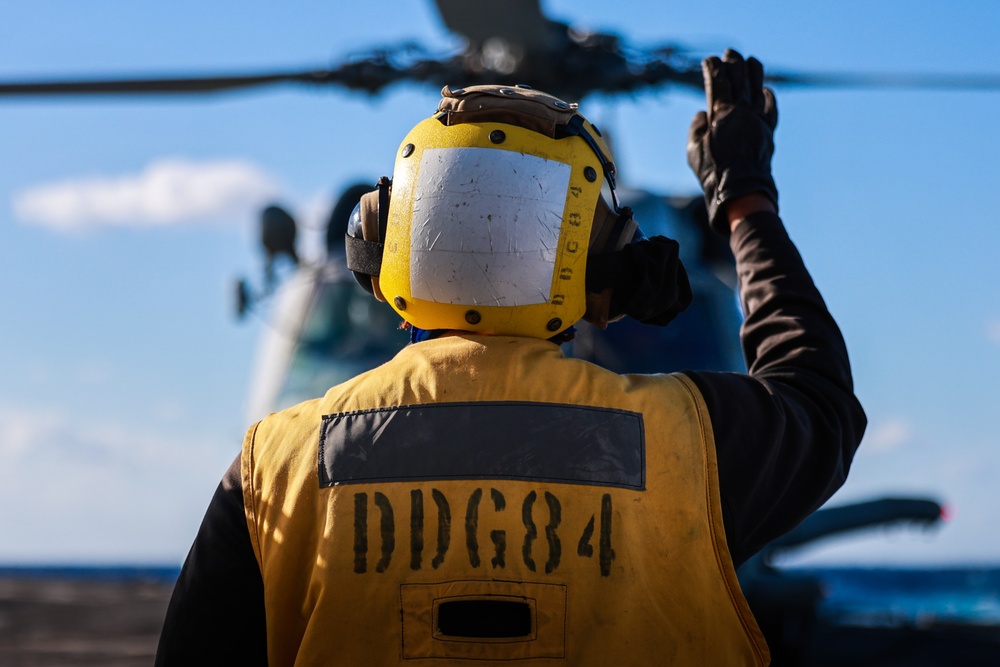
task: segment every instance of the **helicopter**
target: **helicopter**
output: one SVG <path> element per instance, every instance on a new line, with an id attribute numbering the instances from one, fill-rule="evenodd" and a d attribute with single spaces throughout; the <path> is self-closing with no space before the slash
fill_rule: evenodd
<path id="1" fill-rule="evenodd" d="M 643 49 L 632 48 L 617 33 L 583 30 L 545 16 L 539 0 L 519 0 L 503 3 L 469 3 L 458 0 L 434 0 L 446 28 L 460 37 L 465 46 L 442 57 L 432 57 L 427 49 L 408 43 L 356 56 L 332 67 L 236 74 L 112 78 L 89 80 L 0 82 L 0 100 L 7 97 L 200 95 L 282 85 L 331 86 L 371 95 L 405 81 L 440 86 L 460 80 L 465 85 L 499 81 L 519 82 L 574 100 L 593 95 L 629 95 L 662 87 L 700 91 L 702 86 L 700 59 L 679 44 L 667 43 Z M 287 407 L 384 360 L 402 345 L 403 337 L 379 333 L 390 327 L 381 308 L 362 305 L 361 295 L 353 290 L 333 229 L 346 225 L 345 218 L 365 186 L 349 185 L 327 223 L 325 259 L 298 269 L 275 300 L 274 324 L 264 333 L 246 411 L 251 421 L 272 410 Z M 706 232 L 697 196 L 661 196 L 646 190 L 622 188 L 622 202 L 632 208 L 648 234 L 663 234 L 681 241 L 682 259 L 690 272 L 696 296 L 694 308 L 666 332 L 654 333 L 626 322 L 602 332 L 583 324 L 569 352 L 621 372 L 671 371 L 689 367 L 710 370 L 743 370 L 741 355 L 734 345 L 740 319 L 732 294 L 736 278 L 724 244 Z M 1000 77 L 986 75 L 815 73 L 768 69 L 767 83 L 780 88 L 896 88 L 986 90 L 1000 89 Z M 244 279 L 237 284 L 237 311 L 241 316 L 275 290 L 273 264 L 288 259 L 298 267 L 294 222 L 287 212 L 273 205 L 262 213 L 262 247 L 267 258 L 263 289 L 256 295 Z M 668 336 L 672 355 L 653 363 L 632 352 L 648 346 L 656 335 Z M 331 318 L 330 308 L 342 314 Z"/>
<path id="2" fill-rule="evenodd" d="M 107 99 L 115 100 L 163 98 L 210 98 L 221 94 L 256 91 L 262 94 L 279 87 L 330 88 L 371 97 L 408 83 L 434 88 L 458 81 L 465 85 L 499 81 L 524 83 L 572 101 L 638 95 L 660 90 L 700 93 L 702 86 L 700 54 L 674 41 L 637 48 L 616 32 L 585 29 L 547 16 L 540 0 L 514 0 L 502 3 L 471 3 L 458 0 L 433 0 L 433 10 L 461 46 L 438 54 L 412 41 L 354 54 L 332 66 L 235 73 L 60 79 L 0 81 L 0 105 L 8 100 Z M 694 193 L 664 196 L 647 188 L 629 187 L 627 177 L 620 191 L 623 203 L 632 207 L 648 235 L 662 233 L 682 241 L 683 259 L 698 281 L 705 277 L 704 303 L 710 312 L 698 335 L 701 358 L 694 347 L 680 356 L 692 367 L 722 370 L 742 370 L 740 355 L 727 344 L 705 352 L 705 339 L 717 328 L 721 339 L 731 341 L 740 320 L 731 293 L 735 280 L 725 246 L 697 223 L 703 212 Z M 326 242 L 318 261 L 300 264 L 295 244 L 295 222 L 287 212 L 274 205 L 262 212 L 262 238 L 266 262 L 264 287 L 256 292 L 243 280 L 237 290 L 237 312 L 246 314 L 278 289 L 273 266 L 286 261 L 314 282 L 331 280 L 349 282 L 332 269 L 339 246 L 333 228 L 343 224 L 344 212 L 369 184 L 348 185 L 326 223 Z M 767 67 L 766 83 L 780 90 L 900 89 L 974 91 L 1000 90 L 1000 76 L 989 74 L 892 74 L 813 72 Z M 577 355 L 610 355 L 610 346 L 583 333 L 576 348 Z M 639 359 L 602 362 L 620 371 L 651 371 Z M 271 331 L 294 342 L 303 332 L 275 325 Z M 252 401 L 251 413 L 285 404 L 272 400 Z M 303 313 L 276 318 L 303 321 Z M 668 370 L 686 365 L 680 360 L 668 363 Z M 317 298 L 299 295 L 304 303 L 318 303 Z"/>
<path id="3" fill-rule="evenodd" d="M 458 81 L 464 84 L 498 80 L 526 83 L 569 99 L 586 99 L 590 96 L 637 95 L 658 89 L 691 90 L 696 96 L 700 85 L 699 57 L 673 43 L 637 50 L 613 32 L 584 31 L 547 17 L 538 1 L 504 3 L 504 10 L 490 13 L 492 4 L 477 5 L 476 16 L 463 9 L 473 3 L 435 2 L 445 26 L 464 37 L 464 46 L 440 57 L 410 45 L 381 49 L 353 57 L 333 67 L 233 75 L 106 78 L 98 81 L 37 81 L 0 83 L 0 98 L 32 95 L 46 99 L 62 95 L 184 95 L 190 97 L 217 91 L 248 91 L 255 86 L 331 87 L 370 96 L 414 81 L 430 89 Z M 320 368 L 307 363 L 306 349 L 321 349 L 327 331 L 310 338 L 312 323 L 330 324 L 323 308 L 334 309 L 345 294 L 354 295 L 353 278 L 328 260 L 335 252 L 314 263 L 299 257 L 298 266 L 288 251 L 280 250 L 273 259 L 287 271 L 286 280 L 255 290 L 244 283 L 245 312 L 269 306 L 261 295 L 272 291 L 270 326 L 264 330 L 260 368 L 271 368 L 270 376 L 262 372 L 249 384 L 260 396 L 251 400 L 250 412 L 256 416 L 326 388 L 331 378 L 314 378 L 315 386 L 288 371 L 297 368 Z M 681 240 L 689 270 L 705 279 L 700 301 L 717 324 L 693 329 L 725 340 L 709 360 L 674 360 L 668 370 L 685 366 L 740 370 L 743 364 L 733 344 L 740 314 L 733 294 L 731 269 L 702 236 L 702 228 L 689 223 L 697 215 L 696 196 L 664 196 L 647 189 L 622 187 L 622 195 L 648 233 L 665 233 Z M 360 324 L 342 338 L 340 358 L 358 362 L 356 366 L 341 364 L 342 373 L 358 372 L 406 341 L 389 320 L 379 325 L 377 305 L 348 300 L 346 312 Z M 852 85 L 880 90 L 894 86 L 926 86 L 933 89 L 957 88 L 992 89 L 997 83 L 989 77 L 914 76 L 891 79 L 886 77 L 784 73 L 776 67 L 770 81 L 776 88 L 845 87 Z M 588 333 L 580 332 L 574 354 L 598 354 L 585 348 Z M 356 333 L 386 332 L 385 348 L 379 348 L 368 334 L 358 338 Z M 601 338 L 588 343 L 592 351 L 602 346 Z M 324 285 L 338 286 L 327 299 Z M 607 331 L 608 336 L 626 331 L 618 326 Z M 379 174 L 373 173 L 365 183 L 369 188 Z M 619 350 L 623 347 L 609 343 L 604 349 Z"/>

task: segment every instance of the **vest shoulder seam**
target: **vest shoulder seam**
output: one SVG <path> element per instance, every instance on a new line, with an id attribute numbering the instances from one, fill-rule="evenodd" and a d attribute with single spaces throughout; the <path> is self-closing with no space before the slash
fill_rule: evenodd
<path id="1" fill-rule="evenodd" d="M 704 468 L 706 498 L 708 505 L 707 519 L 711 528 L 711 536 L 713 549 L 730 601 L 759 664 L 764 665 L 768 662 L 757 640 L 761 636 L 759 628 L 755 627 L 756 623 L 751 624 L 742 611 L 746 604 L 745 597 L 743 606 L 739 602 L 743 596 L 741 591 L 734 590 L 730 575 L 735 576 L 735 569 L 732 563 L 731 555 L 728 559 L 721 553 L 718 537 L 720 528 L 716 521 L 716 506 L 721 511 L 721 500 L 718 496 L 718 478 L 717 467 L 713 477 L 711 467 L 711 460 L 715 458 L 715 451 L 709 451 L 709 447 L 714 448 L 714 432 L 712 443 L 708 442 L 708 433 L 711 428 L 711 423 L 704 400 L 693 381 L 682 373 L 670 374 L 679 380 L 694 404 L 697 416 Z"/>

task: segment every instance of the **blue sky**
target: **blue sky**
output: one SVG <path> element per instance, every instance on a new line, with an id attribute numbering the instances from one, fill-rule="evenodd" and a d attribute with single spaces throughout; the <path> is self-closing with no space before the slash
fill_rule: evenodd
<path id="1" fill-rule="evenodd" d="M 0 562 L 180 562 L 216 483 L 237 452 L 248 421 L 244 406 L 260 322 L 236 323 L 230 296 L 235 277 L 259 273 L 253 212 L 273 197 L 316 226 L 341 187 L 391 171 L 393 152 L 406 130 L 434 109 L 436 90 L 401 86 L 373 100 L 336 91 L 283 88 L 205 98 L 121 100 L 0 100 L 0 505 Z M 871 428 L 839 502 L 889 494 L 933 495 L 947 502 L 954 515 L 940 531 L 890 530 L 816 549 L 805 561 L 921 563 L 998 562 L 1000 399 L 1000 269 L 994 259 L 1000 236 L 992 208 L 998 184 L 1000 93 L 780 91 L 775 166 L 783 217 L 847 337 L 859 395 L 868 410 Z M 441 51 L 455 47 L 428 0 L 401 0 L 382 12 L 361 3 L 132 2 L 126 1 L 0 3 L 0 79 L 323 66 L 346 55 L 412 38 Z M 989 2 L 734 2 L 698 3 L 547 0 L 547 13 L 580 26 L 620 31 L 638 46 L 674 40 L 708 53 L 734 47 L 776 69 L 1000 73 L 1000 55 L 993 46 L 1000 8 Z M 688 122 L 704 101 L 694 94 L 667 91 L 623 100 L 587 99 L 582 110 L 611 133 L 624 182 L 666 193 L 691 194 L 698 188 L 683 155 Z"/>

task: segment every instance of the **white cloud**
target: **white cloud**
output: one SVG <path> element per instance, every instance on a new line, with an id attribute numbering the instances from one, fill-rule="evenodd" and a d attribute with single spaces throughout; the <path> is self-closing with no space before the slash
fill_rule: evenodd
<path id="1" fill-rule="evenodd" d="M 245 160 L 223 160 L 200 162 L 177 158 L 153 161 L 138 173 L 113 176 L 82 177 L 30 187 L 14 197 L 13 208 L 21 221 L 64 230 L 88 229 L 117 226 L 145 227 L 211 220 L 244 218 L 280 191 L 275 179 L 257 166 Z"/>
<path id="2" fill-rule="evenodd" d="M 862 450 L 874 453 L 883 453 L 897 450 L 909 442 L 912 436 L 913 430 L 912 425 L 906 420 L 899 418 L 891 418 L 869 427 Z"/>
<path id="3" fill-rule="evenodd" d="M 140 428 L 68 414 L 61 409 L 17 407 L 0 403 L 0 504 L 12 510 L 0 515 L 0 562 L 176 562 L 185 554 L 218 480 L 239 449 L 238 435 L 229 440 L 206 434 L 183 434 L 155 424 Z"/>
<path id="4" fill-rule="evenodd" d="M 44 466 L 56 461 L 86 468 L 105 465 L 109 460 L 124 468 L 142 468 L 146 467 L 181 468 L 187 466 L 192 455 L 211 459 L 203 453 L 217 444 L 204 435 L 193 442 L 151 424 L 148 430 L 136 431 L 111 422 L 82 420 L 54 409 L 25 409 L 0 404 L 0 463 L 0 479 L 9 481 L 17 475 L 13 469 L 22 464 L 31 467 L 38 465 Z"/>

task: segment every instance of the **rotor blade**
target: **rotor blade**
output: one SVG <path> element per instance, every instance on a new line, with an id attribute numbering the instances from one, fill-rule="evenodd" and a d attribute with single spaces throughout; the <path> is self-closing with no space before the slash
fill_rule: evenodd
<path id="1" fill-rule="evenodd" d="M 295 83 L 315 85 L 339 85 L 345 88 L 373 93 L 390 84 L 404 78 L 405 74 L 391 64 L 384 58 L 374 58 L 344 64 L 334 69 L 323 69 L 239 75 L 93 79 L 87 80 L 0 82 L 0 96 L 61 95 L 135 95 L 158 94 L 198 94 L 236 90 L 285 83 Z"/>
<path id="2" fill-rule="evenodd" d="M 205 94 L 287 83 L 314 85 L 331 85 L 372 94 L 394 83 L 405 80 L 439 85 L 460 80 L 469 85 L 494 80 L 497 75 L 488 71 L 476 72 L 465 69 L 460 58 L 400 58 L 392 53 L 383 51 L 327 69 L 213 76 L 191 76 L 0 82 L 0 97 L 29 96 Z M 665 53 L 643 63 L 629 62 L 616 54 L 592 50 L 601 57 L 594 62 L 586 61 L 589 74 L 587 78 L 564 72 L 557 78 L 575 100 L 595 91 L 619 93 L 672 84 L 696 90 L 704 88 L 700 64 L 683 53 Z M 1000 74 L 928 74 L 810 73 L 777 71 L 766 74 L 767 83 L 781 88 L 886 89 L 1000 91 Z M 542 87 L 559 88 L 558 82 L 546 81 Z"/>
<path id="3" fill-rule="evenodd" d="M 765 75 L 765 80 L 776 86 L 791 87 L 877 89 L 946 90 L 1000 90 L 1000 74 L 916 73 L 794 73 L 770 72 Z"/>
<path id="4" fill-rule="evenodd" d="M 817 73 L 771 71 L 765 73 L 765 81 L 776 88 L 921 90 L 960 91 L 1000 91 L 1000 75 L 995 74 L 919 73 Z M 647 86 L 654 87 L 665 84 L 673 84 L 697 90 L 703 90 L 704 86 L 700 65 L 692 61 L 686 62 L 667 59 L 649 62 L 636 69 L 636 81 Z"/>
<path id="5" fill-rule="evenodd" d="M 33 81 L 0 83 L 0 95 L 29 95 L 128 94 L 195 93 L 223 91 L 287 82 L 322 83 L 327 72 L 321 70 L 309 72 L 294 72 L 232 76 L 149 78 L 62 81 Z"/>

